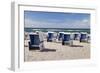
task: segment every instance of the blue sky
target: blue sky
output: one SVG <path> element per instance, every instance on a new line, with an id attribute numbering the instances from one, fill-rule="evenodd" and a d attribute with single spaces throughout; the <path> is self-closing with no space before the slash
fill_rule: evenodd
<path id="1" fill-rule="evenodd" d="M 36 28 L 90 28 L 90 14 L 80 13 L 68 13 L 54 12 L 46 12 L 32 11 L 24 11 L 24 17 L 25 27 Z"/>

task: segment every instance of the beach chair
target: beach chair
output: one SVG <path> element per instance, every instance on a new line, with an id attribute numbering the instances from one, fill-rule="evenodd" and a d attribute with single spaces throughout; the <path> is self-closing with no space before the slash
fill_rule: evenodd
<path id="1" fill-rule="evenodd" d="M 88 40 L 87 33 L 81 33 L 80 36 L 80 42 L 88 42 Z"/>
<path id="2" fill-rule="evenodd" d="M 48 42 L 52 42 L 53 40 L 53 32 L 48 32 L 47 41 Z"/>
<path id="3" fill-rule="evenodd" d="M 29 34 L 30 38 L 29 46 L 29 50 L 34 49 L 40 49 L 41 51 L 41 48 L 45 47 L 43 45 L 43 41 L 40 40 L 40 38 L 39 34 Z"/>
<path id="4" fill-rule="evenodd" d="M 62 40 L 62 45 L 68 44 L 69 45 L 73 45 L 73 42 L 71 38 L 71 34 L 69 33 L 64 33 Z"/>
<path id="5" fill-rule="evenodd" d="M 58 39 L 59 41 L 63 41 L 62 40 L 64 33 L 65 32 L 59 32 Z"/>
<path id="6" fill-rule="evenodd" d="M 80 36 L 80 33 L 74 33 L 74 40 L 79 40 Z"/>

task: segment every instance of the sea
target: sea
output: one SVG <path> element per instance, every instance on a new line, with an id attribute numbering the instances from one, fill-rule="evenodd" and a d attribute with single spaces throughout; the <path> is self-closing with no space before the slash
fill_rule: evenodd
<path id="1" fill-rule="evenodd" d="M 24 28 L 24 31 L 27 32 L 34 32 L 39 31 L 46 32 L 50 31 L 55 32 L 80 32 L 78 33 L 83 32 L 88 32 L 86 33 L 90 34 L 90 29 L 83 28 L 79 29 L 81 28 Z"/>

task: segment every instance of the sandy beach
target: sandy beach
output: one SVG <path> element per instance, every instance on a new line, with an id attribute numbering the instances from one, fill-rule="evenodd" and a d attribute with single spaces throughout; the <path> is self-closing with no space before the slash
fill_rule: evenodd
<path id="1" fill-rule="evenodd" d="M 24 13 L 24 60 L 25 62 L 36 61 L 40 61 L 57 60 L 68 60 L 85 59 L 89 59 L 90 57 L 90 45 L 91 35 L 90 37 L 91 31 L 89 30 L 91 30 L 90 26 L 91 22 L 91 17 L 89 13 L 85 12 L 82 13 L 78 12 L 78 13 L 73 11 L 73 9 L 71 12 L 67 11 L 61 12 L 60 11 L 56 12 L 51 10 L 52 11 L 45 11 L 45 8 L 44 11 L 29 11 L 25 10 Z M 35 49 L 36 47 L 39 47 L 38 49 Z M 33 48 L 31 47 L 35 47 L 35 48 Z M 73 43 L 72 41 L 73 39 Z M 29 41 L 29 45 L 28 43 Z M 30 46 L 30 50 L 29 48 Z M 73 46 L 70 46 L 71 45 Z"/>
<path id="2" fill-rule="evenodd" d="M 50 60 L 66 60 L 81 59 L 89 59 L 90 57 L 90 43 L 82 42 L 81 43 L 77 40 L 75 41 L 74 39 L 73 44 L 73 46 L 66 45 L 62 45 L 61 42 L 50 42 L 44 41 L 44 44 L 45 50 L 41 52 L 40 50 L 29 50 L 28 44 L 28 40 L 25 40 L 24 51 L 24 60 L 25 62 L 36 61 L 43 61 L 47 60 L 45 61 Z"/>

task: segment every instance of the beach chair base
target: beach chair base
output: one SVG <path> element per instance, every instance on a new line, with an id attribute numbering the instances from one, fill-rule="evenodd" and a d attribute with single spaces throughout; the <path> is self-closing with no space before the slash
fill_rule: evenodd
<path id="1" fill-rule="evenodd" d="M 40 49 L 39 46 L 34 46 L 30 44 L 32 43 L 28 42 L 29 44 L 29 50 L 39 50 Z"/>
<path id="2" fill-rule="evenodd" d="M 41 42 L 39 46 L 35 45 L 31 45 L 29 41 L 29 50 L 40 50 L 40 51 L 44 49 L 44 44 L 42 43 Z"/>
<path id="3" fill-rule="evenodd" d="M 65 42 L 63 40 L 62 45 L 68 45 L 72 46 L 73 45 L 73 41 Z"/>
<path id="4" fill-rule="evenodd" d="M 88 42 L 88 40 L 80 40 L 80 42 Z"/>

